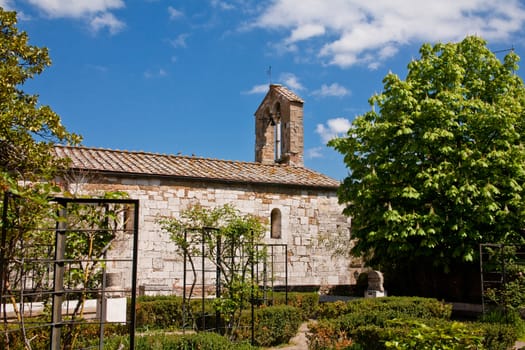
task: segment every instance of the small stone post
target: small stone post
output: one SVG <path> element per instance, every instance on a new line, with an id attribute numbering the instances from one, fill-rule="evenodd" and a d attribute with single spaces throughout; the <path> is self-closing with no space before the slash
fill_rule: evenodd
<path id="1" fill-rule="evenodd" d="M 368 288 L 365 292 L 365 298 L 370 298 L 383 297 L 387 295 L 385 291 L 383 285 L 384 280 L 383 275 L 380 271 L 373 270 L 368 273 Z"/>

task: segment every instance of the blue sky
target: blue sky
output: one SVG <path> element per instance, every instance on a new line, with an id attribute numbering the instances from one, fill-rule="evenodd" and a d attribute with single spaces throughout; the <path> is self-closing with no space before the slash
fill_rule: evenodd
<path id="1" fill-rule="evenodd" d="M 26 84 L 25 91 L 40 94 L 40 102 L 50 106 L 58 113 L 69 130 L 82 135 L 86 146 L 200 156 L 211 158 L 254 161 L 254 113 L 265 93 L 269 82 L 283 84 L 305 99 L 305 166 L 341 180 L 348 174 L 340 155 L 324 145 L 329 138 L 344 134 L 353 118 L 369 110 L 368 100 L 373 94 L 382 90 L 382 79 L 390 70 L 404 78 L 408 62 L 417 56 L 421 43 L 457 41 L 472 33 L 484 37 L 493 51 L 513 48 L 525 60 L 525 2 L 515 0 L 273 0 L 269 1 L 251 0 L 0 0 L 0 6 L 19 12 L 19 28 L 27 32 L 33 45 L 48 46 L 53 63 L 44 73 Z"/>

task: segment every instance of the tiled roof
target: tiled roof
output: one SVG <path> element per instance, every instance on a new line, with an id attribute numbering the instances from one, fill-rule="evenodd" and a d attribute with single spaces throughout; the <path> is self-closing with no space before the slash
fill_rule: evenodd
<path id="1" fill-rule="evenodd" d="M 281 85 L 273 84 L 271 86 L 270 84 L 270 89 L 274 89 L 277 92 L 282 95 L 287 99 L 292 102 L 297 102 L 304 103 L 303 99 L 302 99 L 297 95 L 287 88 Z"/>
<path id="2" fill-rule="evenodd" d="M 250 183 L 329 188 L 335 189 L 339 186 L 339 182 L 331 178 L 306 168 L 275 164 L 270 165 L 253 162 L 230 161 L 195 157 L 114 150 L 106 149 L 82 147 L 56 146 L 53 150 L 58 157 L 71 159 L 70 169 L 136 175 L 170 177 L 178 179 L 200 179 L 210 181 L 241 183 Z"/>

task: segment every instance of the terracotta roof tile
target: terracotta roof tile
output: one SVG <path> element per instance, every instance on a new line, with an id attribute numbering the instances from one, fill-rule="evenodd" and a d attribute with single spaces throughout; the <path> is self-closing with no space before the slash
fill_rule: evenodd
<path id="1" fill-rule="evenodd" d="M 84 147 L 56 146 L 53 150 L 58 157 L 71 159 L 70 168 L 90 171 L 139 175 L 171 177 L 179 179 L 195 179 L 212 180 L 222 182 L 251 183 L 270 184 L 311 187 L 334 188 L 339 187 L 339 181 L 303 167 L 293 167 L 288 165 L 272 164 L 264 164 L 253 162 L 230 161 L 187 156 L 167 155 L 142 152 L 136 152 Z"/>
<path id="2" fill-rule="evenodd" d="M 274 89 L 274 90 L 282 95 L 287 99 L 292 102 L 297 102 L 304 103 L 304 100 L 287 88 L 281 85 L 276 84 L 272 84 L 269 89 Z"/>

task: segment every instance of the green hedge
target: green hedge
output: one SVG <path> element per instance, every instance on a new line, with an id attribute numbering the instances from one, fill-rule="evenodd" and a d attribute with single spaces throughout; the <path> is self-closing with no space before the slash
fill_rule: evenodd
<path id="1" fill-rule="evenodd" d="M 452 312 L 452 306 L 439 301 L 435 299 L 415 297 L 386 297 L 384 298 L 370 298 L 356 299 L 346 302 L 341 301 L 326 303 L 321 303 L 318 308 L 317 318 L 322 319 L 330 319 L 351 313 L 379 313 L 387 314 L 391 319 L 401 315 L 419 318 L 438 318 L 449 319 Z"/>
<path id="2" fill-rule="evenodd" d="M 184 327 L 192 328 L 194 322 L 197 327 L 201 325 L 202 309 L 201 299 L 192 300 L 190 304 L 194 319 L 185 320 L 187 324 L 182 325 L 182 298 L 175 296 L 142 296 L 137 299 L 136 310 L 136 322 L 138 329 L 180 329 Z M 298 308 L 302 319 L 306 320 L 316 316 L 319 303 L 319 295 L 316 293 L 306 293 L 292 292 L 288 294 L 288 305 Z M 206 325 L 213 328 L 215 324 L 215 313 L 213 305 L 213 300 L 205 300 L 205 309 Z M 286 301 L 286 297 L 284 292 L 278 292 L 269 294 L 269 299 L 270 305 L 285 305 Z"/>
<path id="3" fill-rule="evenodd" d="M 445 349 L 478 349 L 501 350 L 510 348 L 514 343 L 517 337 L 515 329 L 511 326 L 486 323 L 465 323 L 450 321 L 450 307 L 433 299 L 413 298 L 378 298 L 358 300 L 346 303 L 334 303 L 320 307 L 320 313 L 325 317 L 316 324 L 311 325 L 309 334 L 310 350 L 333 349 L 346 347 L 356 349 L 360 347 L 369 350 L 398 349 L 424 349 L 428 348 Z M 329 320 L 326 315 L 339 315 Z"/>
<path id="4" fill-rule="evenodd" d="M 255 310 L 254 319 L 254 337 L 255 345 L 265 347 L 288 343 L 292 337 L 296 335 L 302 321 L 300 309 L 292 306 L 278 305 L 279 306 L 262 307 Z M 241 318 L 241 322 L 243 326 L 238 329 L 235 335 L 238 340 L 251 340 L 251 313 L 245 312 Z"/>
<path id="5" fill-rule="evenodd" d="M 76 341 L 76 348 L 85 348 L 98 345 L 98 341 L 100 333 L 100 326 L 97 324 L 78 324 L 74 326 L 70 325 L 63 326 L 61 331 L 62 337 L 62 344 L 68 343 L 72 343 L 72 334 L 77 334 Z M 50 346 L 50 327 L 36 328 L 27 327 L 26 332 L 26 337 L 30 340 L 31 350 L 47 350 Z M 27 349 L 22 336 L 21 331 L 11 331 L 7 338 L 4 332 L 0 332 L 0 349 L 21 350 Z M 107 338 L 118 336 L 127 337 L 129 330 L 127 326 L 118 324 L 106 324 L 104 328 L 104 337 Z M 12 325 L 9 329 L 17 329 L 16 325 Z M 29 319 L 25 321 L 31 324 Z"/>
<path id="6" fill-rule="evenodd" d="M 166 328 L 171 327 L 182 328 L 182 298 L 164 298 L 159 300 L 139 301 L 136 305 L 136 326 L 139 328 L 143 327 L 154 328 Z"/>
<path id="7" fill-rule="evenodd" d="M 187 323 L 183 325 L 182 298 L 177 296 L 159 296 L 155 297 L 139 297 L 136 304 L 136 325 L 138 329 L 172 329 L 193 328 L 194 323 L 199 326 L 202 315 L 202 305 L 200 299 L 191 300 L 190 304 L 192 320 L 188 314 L 183 322 Z M 212 300 L 205 299 L 205 309 L 204 307 L 205 317 L 212 315 L 211 319 L 215 317 L 215 313 Z"/>
<path id="8" fill-rule="evenodd" d="M 212 350 L 252 350 L 256 349 L 246 342 L 240 343 L 235 343 L 222 336 L 215 333 L 201 332 L 201 333 L 185 335 L 167 334 L 155 334 L 136 337 L 135 350 L 189 350 L 193 349 Z M 114 337 L 105 343 L 104 349 L 109 350 L 114 350 L 121 349 L 123 345 L 125 348 L 129 348 L 129 339 L 122 337 Z"/>
<path id="9" fill-rule="evenodd" d="M 316 317 L 317 311 L 319 304 L 319 294 L 314 292 L 302 293 L 304 292 L 288 292 L 288 303 L 287 305 L 296 307 L 301 310 L 302 318 L 305 320 Z M 283 292 L 279 292 L 277 293 L 272 293 L 269 298 L 273 305 L 286 305 L 286 294 Z"/>
<path id="10" fill-rule="evenodd" d="M 505 325 L 501 325 L 478 323 L 465 323 L 435 319 L 431 320 L 419 319 L 401 318 L 386 323 L 384 327 L 372 324 L 363 324 L 350 329 L 341 328 L 339 323 L 329 320 L 323 320 L 316 324 L 311 324 L 309 338 L 309 350 L 319 350 L 343 348 L 352 344 L 357 344 L 368 350 L 401 349 L 454 349 L 501 350 L 510 349 L 516 340 L 516 333 L 512 327 Z"/>

